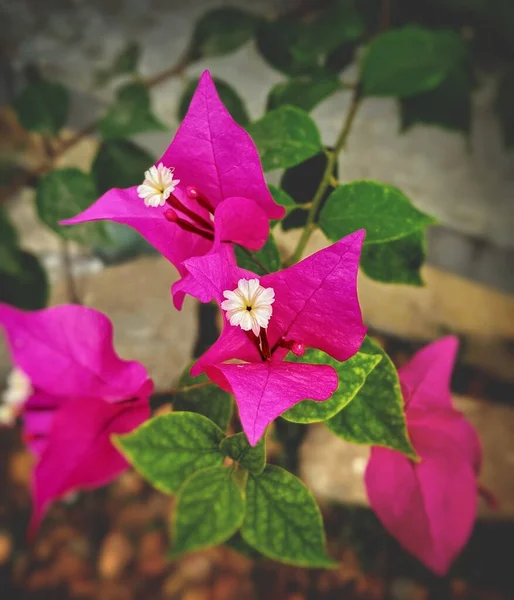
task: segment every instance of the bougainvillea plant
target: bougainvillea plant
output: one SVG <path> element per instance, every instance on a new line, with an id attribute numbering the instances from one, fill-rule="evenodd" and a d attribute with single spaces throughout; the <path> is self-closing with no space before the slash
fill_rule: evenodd
<path id="1" fill-rule="evenodd" d="M 86 241 L 107 256 L 127 251 L 112 244 L 113 222 L 131 227 L 172 263 L 180 277 L 172 286 L 174 309 L 181 309 L 185 295 L 217 305 L 223 326 L 218 338 L 192 365 L 171 397 L 173 412 L 152 417 L 150 407 L 153 386 L 142 364 L 121 360 L 113 350 L 112 327 L 105 315 L 75 304 L 44 309 L 46 291 L 35 293 L 34 281 L 45 281 L 34 257 L 19 248 L 15 230 L 1 212 L 1 264 L 10 286 L 0 313 L 14 368 L 0 413 L 5 426 L 22 419 L 24 440 L 36 458 L 32 489 L 34 509 L 29 531 L 35 536 L 50 505 L 72 491 L 103 486 L 130 464 L 161 493 L 177 495 L 171 519 L 172 556 L 222 543 L 236 543 L 275 560 L 306 567 L 330 568 L 335 562 L 327 553 L 322 517 L 314 497 L 295 474 L 279 465 L 267 442 L 286 428 L 323 422 L 331 433 L 348 441 L 373 447 L 365 477 L 370 503 L 385 528 L 410 552 L 437 574 L 444 574 L 465 544 L 475 519 L 481 448 L 475 432 L 452 405 L 449 383 L 457 348 L 456 339 L 448 337 L 425 348 L 397 372 L 385 351 L 366 334 L 357 291 L 357 271 L 383 283 L 421 286 L 426 228 L 435 220 L 417 209 L 399 189 L 377 181 L 338 182 L 337 160 L 348 139 L 358 107 L 370 96 L 399 97 L 405 119 L 435 121 L 430 109 L 448 81 L 467 72 L 465 44 L 457 33 L 434 31 L 414 25 L 372 34 L 353 2 L 333 0 L 326 15 L 287 23 L 288 35 L 281 35 L 282 21 L 268 22 L 238 9 L 217 9 L 199 21 L 191 45 L 177 67 L 145 80 L 138 78 L 118 90 L 116 104 L 95 124 L 103 139 L 89 175 L 76 169 L 39 170 L 36 204 L 40 219 L 67 240 Z M 158 161 L 125 137 L 163 127 L 151 111 L 149 88 L 205 56 L 231 52 L 253 36 L 267 62 L 290 77 L 271 91 L 265 116 L 251 123 L 241 100 L 230 86 L 206 73 L 188 85 L 178 110 L 183 123 Z M 73 139 L 54 151 L 52 143 L 67 118 L 67 95 L 63 87 L 40 79 L 15 102 L 20 122 L 46 139 L 51 160 L 75 143 Z M 350 96 L 349 110 L 336 139 L 325 145 L 309 111 L 328 96 L 344 89 Z M 348 49 L 365 43 L 357 82 L 339 80 Z M 132 46 L 101 79 L 137 71 L 137 53 Z M 279 252 L 274 231 L 299 229 L 295 248 L 287 257 Z M 328 238 L 324 248 L 308 256 L 308 241 L 317 227 Z M 281 187 L 266 184 L 263 172 L 284 168 Z M 33 111 L 28 99 L 36 93 L 43 104 Z M 428 47 L 433 60 L 423 61 Z"/>

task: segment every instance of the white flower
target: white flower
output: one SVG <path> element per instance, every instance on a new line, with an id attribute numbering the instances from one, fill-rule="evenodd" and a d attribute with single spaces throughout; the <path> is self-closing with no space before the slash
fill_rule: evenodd
<path id="1" fill-rule="evenodd" d="M 271 288 L 263 288 L 260 284 L 258 279 L 239 279 L 238 286 L 234 291 L 227 290 L 223 292 L 223 296 L 227 299 L 221 303 L 221 308 L 226 311 L 230 324 L 234 326 L 238 326 L 245 331 L 252 330 L 257 337 L 260 332 L 260 328 L 266 329 L 272 314 L 272 305 L 275 299 L 275 291 Z"/>
<path id="2" fill-rule="evenodd" d="M 7 379 L 7 386 L 2 396 L 2 403 L 0 406 L 0 424 L 9 425 L 13 424 L 22 406 L 31 395 L 34 392 L 29 379 L 21 369 L 16 368 L 12 370 Z"/>
<path id="3" fill-rule="evenodd" d="M 166 167 L 161 162 L 157 167 L 153 166 L 145 172 L 145 178 L 143 182 L 137 189 L 138 196 L 143 199 L 147 207 L 154 207 L 163 206 L 176 187 L 180 180 L 173 179 L 174 169 Z"/>

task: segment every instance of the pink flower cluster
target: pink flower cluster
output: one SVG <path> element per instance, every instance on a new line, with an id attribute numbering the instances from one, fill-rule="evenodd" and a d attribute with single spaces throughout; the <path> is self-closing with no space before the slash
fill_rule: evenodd
<path id="1" fill-rule="evenodd" d="M 179 310 L 187 293 L 206 303 L 214 299 L 222 309 L 223 329 L 217 342 L 191 367 L 192 376 L 205 372 L 212 381 L 235 396 L 243 429 L 254 446 L 271 422 L 302 399 L 328 400 L 339 385 L 333 366 L 287 361 L 289 351 L 301 357 L 306 348 L 316 348 L 342 362 L 357 353 L 366 333 L 358 301 L 356 277 L 365 231 L 358 231 L 286 269 L 260 277 L 237 266 L 233 247 L 235 243 L 255 252 L 267 241 L 270 219 L 281 219 L 285 210 L 274 202 L 265 182 L 257 151 L 248 133 L 235 123 L 219 98 L 207 71 L 201 78 L 187 114 L 172 143 L 138 187 L 109 190 L 90 207 L 64 224 L 106 219 L 129 225 L 141 234 L 176 267 L 181 277 L 172 287 L 173 302 Z M 129 432 L 148 418 L 152 383 L 142 365 L 119 359 L 112 347 L 112 326 L 105 316 L 87 307 L 64 306 L 28 313 L 1 304 L 0 321 L 4 327 L 14 363 L 29 379 L 33 390 L 21 410 L 25 440 L 38 459 L 33 482 L 34 509 L 31 530 L 35 532 L 50 502 L 72 490 L 94 488 L 110 481 L 128 465 L 110 442 L 110 434 Z M 416 463 L 393 450 L 374 448 L 365 477 L 371 504 L 386 527 L 411 552 L 436 572 L 443 574 L 468 537 L 475 517 L 480 449 L 475 432 L 451 404 L 449 379 L 456 349 L 455 339 L 450 338 L 429 346 L 400 371 L 409 433 L 422 462 Z"/>

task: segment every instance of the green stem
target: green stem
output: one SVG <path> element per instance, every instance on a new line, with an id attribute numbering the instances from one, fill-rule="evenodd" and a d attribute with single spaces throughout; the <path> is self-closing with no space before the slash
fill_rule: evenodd
<path id="1" fill-rule="evenodd" d="M 185 393 L 193 390 L 198 389 L 212 385 L 214 385 L 214 383 L 210 381 L 206 381 L 208 382 L 203 382 L 186 386 L 181 387 L 179 388 L 173 389 L 168 392 L 167 393 L 172 395 L 181 393 Z"/>
<path id="2" fill-rule="evenodd" d="M 80 296 L 78 292 L 73 270 L 73 263 L 69 246 L 69 241 L 63 238 L 62 243 L 62 252 L 61 254 L 65 280 L 66 284 L 68 300 L 71 303 L 81 305 L 82 303 Z"/>
<path id="3" fill-rule="evenodd" d="M 300 260 L 312 233 L 316 227 L 315 220 L 316 215 L 322 200 L 331 183 L 337 159 L 345 145 L 353 124 L 356 114 L 361 102 L 360 87 L 358 84 L 353 92 L 349 109 L 345 119 L 340 133 L 337 139 L 333 150 L 327 151 L 327 164 L 320 183 L 312 200 L 306 223 L 295 250 L 286 263 L 286 267 L 294 264 Z"/>

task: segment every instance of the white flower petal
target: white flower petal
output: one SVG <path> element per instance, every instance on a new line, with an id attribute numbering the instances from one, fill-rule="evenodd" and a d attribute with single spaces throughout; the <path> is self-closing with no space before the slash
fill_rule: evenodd
<path id="1" fill-rule="evenodd" d="M 239 325 L 244 331 L 248 331 L 252 329 L 252 325 L 253 325 L 251 316 L 250 311 L 243 311 L 245 312 L 241 312 L 241 319 Z"/>
<path id="2" fill-rule="evenodd" d="M 238 326 L 240 325 L 242 321 L 246 311 L 236 310 L 238 311 L 231 311 L 227 313 L 227 315 L 229 319 L 230 324 L 233 326 Z"/>
<path id="3" fill-rule="evenodd" d="M 252 329 L 253 333 L 257 336 L 259 336 L 260 332 L 260 326 L 258 321 L 255 316 L 255 315 L 250 312 L 247 314 L 250 314 L 252 323 Z"/>

